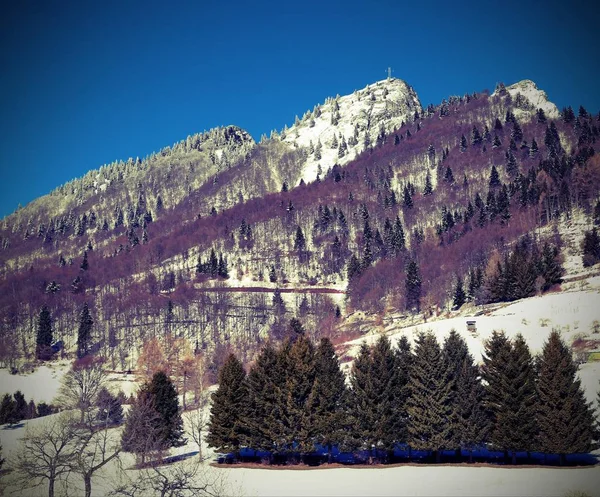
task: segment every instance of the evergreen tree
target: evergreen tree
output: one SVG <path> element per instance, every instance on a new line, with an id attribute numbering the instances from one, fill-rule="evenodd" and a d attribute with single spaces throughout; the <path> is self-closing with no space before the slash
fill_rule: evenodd
<path id="1" fill-rule="evenodd" d="M 413 206 L 413 202 L 409 187 L 406 185 L 403 190 L 403 204 L 405 208 L 411 209 Z"/>
<path id="2" fill-rule="evenodd" d="M 355 254 L 352 254 L 348 263 L 347 271 L 347 275 L 348 281 L 351 281 L 355 276 L 359 276 L 362 270 L 360 261 L 358 259 Z"/>
<path id="3" fill-rule="evenodd" d="M 405 442 L 406 438 L 398 438 L 406 435 L 405 417 L 402 411 L 404 407 L 402 393 L 406 378 L 401 378 L 401 370 L 396 353 L 392 348 L 389 339 L 383 334 L 377 341 L 370 352 L 369 371 L 370 386 L 368 393 L 370 400 L 371 411 L 369 417 L 375 421 L 370 430 L 367 445 L 392 452 L 396 443 Z"/>
<path id="4" fill-rule="evenodd" d="M 535 419 L 536 400 L 535 387 L 535 375 L 532 358 L 523 337 L 519 334 L 512 345 L 503 332 L 494 331 L 491 338 L 485 345 L 484 364 L 482 370 L 483 378 L 486 384 L 486 390 L 485 403 L 491 415 L 491 441 L 497 450 L 503 450 L 507 456 L 508 450 L 512 452 L 513 464 L 516 464 L 516 451 L 523 450 L 530 451 L 534 449 L 537 426 Z"/>
<path id="5" fill-rule="evenodd" d="M 23 394 L 21 391 L 17 390 L 13 395 L 14 400 L 15 404 L 14 403 L 15 418 L 16 422 L 20 421 L 24 419 L 27 419 L 28 407 L 27 403 Z"/>
<path id="6" fill-rule="evenodd" d="M 118 425 L 122 423 L 123 419 L 123 411 L 121 402 L 117 396 L 114 396 L 103 386 L 98 393 L 96 401 L 96 406 L 98 410 L 96 415 L 97 419 L 105 425 Z"/>
<path id="7" fill-rule="evenodd" d="M 502 185 L 501 184 L 498 172 L 495 166 L 496 165 L 493 165 L 490 173 L 489 186 L 490 189 L 499 187 Z"/>
<path id="8" fill-rule="evenodd" d="M 298 226 L 296 232 L 294 243 L 294 250 L 299 251 L 304 251 L 306 248 L 306 241 L 302 230 L 300 226 Z"/>
<path id="9" fill-rule="evenodd" d="M 428 196 L 426 195 L 430 195 L 433 193 L 433 189 L 431 180 L 431 176 L 429 171 L 428 169 L 425 180 L 425 184 L 423 192 L 423 195 Z"/>
<path id="10" fill-rule="evenodd" d="M 351 418 L 352 427 L 350 433 L 352 447 L 359 449 L 370 449 L 372 440 L 371 434 L 373 426 L 375 426 L 376 422 L 374 410 L 371 380 L 370 376 L 371 372 L 371 351 L 368 345 L 363 341 L 360 347 L 359 353 L 353 363 L 350 378 L 351 390 L 350 394 Z"/>
<path id="11" fill-rule="evenodd" d="M 584 233 L 584 239 L 582 243 L 583 255 L 583 263 L 584 267 L 588 267 L 593 265 L 597 263 L 600 259 L 600 238 L 598 231 L 595 226 L 593 229 Z"/>
<path id="12" fill-rule="evenodd" d="M 45 304 L 41 310 L 38 318 L 37 325 L 36 352 L 37 359 L 45 360 L 49 359 L 52 354 L 51 346 L 53 338 L 52 322 L 50 312 L 47 306 Z"/>
<path id="13" fill-rule="evenodd" d="M 207 443 L 218 450 L 224 452 L 239 451 L 245 432 L 244 414 L 247 407 L 248 394 L 247 385 L 245 381 L 246 375 L 242 364 L 234 355 L 230 353 L 219 373 L 219 387 L 212 397 L 213 402 L 211 410 L 207 439 Z"/>
<path id="14" fill-rule="evenodd" d="M 148 392 L 152 396 L 154 408 L 160 416 L 161 435 L 167 447 L 178 446 L 182 445 L 186 442 L 183 438 L 183 423 L 180 410 L 177 392 L 172 382 L 169 378 L 162 370 L 153 375 L 152 379 L 149 385 Z"/>
<path id="15" fill-rule="evenodd" d="M 313 430 L 313 438 L 315 442 L 327 447 L 331 460 L 331 449 L 333 445 L 344 446 L 347 442 L 347 430 L 349 426 L 348 409 L 348 393 L 346 386 L 344 373 L 341 371 L 334 347 L 328 338 L 322 338 L 315 354 L 315 380 L 311 400 L 312 414 L 313 418 L 310 423 Z"/>
<path id="16" fill-rule="evenodd" d="M 212 278 L 216 278 L 218 275 L 218 259 L 214 250 L 214 249 L 211 248 L 211 250 L 208 263 L 208 271 Z"/>
<path id="17" fill-rule="evenodd" d="M 509 150 L 506 154 L 506 170 L 508 174 L 510 177 L 514 177 L 519 171 L 517 162 L 516 158 L 511 150 Z"/>
<path id="18" fill-rule="evenodd" d="M 406 243 L 404 230 L 400 219 L 398 215 L 395 220 L 394 226 L 393 237 L 393 249 L 395 256 L 406 250 Z"/>
<path id="19" fill-rule="evenodd" d="M 11 425 L 16 423 L 18 421 L 17 416 L 16 407 L 16 403 L 10 394 L 6 393 L 3 397 L 0 403 L 0 424 L 7 424 Z"/>
<path id="20" fill-rule="evenodd" d="M 455 180 L 453 174 L 452 170 L 450 166 L 447 166 L 444 176 L 444 181 L 450 184 L 453 184 Z"/>
<path id="21" fill-rule="evenodd" d="M 90 314 L 88 304 L 85 302 L 80 315 L 77 344 L 77 357 L 81 358 L 85 356 L 89 353 L 89 349 L 91 338 L 92 327 L 94 322 Z"/>
<path id="22" fill-rule="evenodd" d="M 454 329 L 450 333 L 444 343 L 443 354 L 453 384 L 452 393 L 452 434 L 451 438 L 458 453 L 461 448 L 469 449 L 472 458 L 472 450 L 486 441 L 489 424 L 488 417 L 483 405 L 483 399 L 485 391 L 479 380 L 478 369 L 473 363 L 473 357 L 469 354 L 466 342 Z"/>
<path id="23" fill-rule="evenodd" d="M 276 430 L 278 414 L 277 398 L 279 390 L 283 384 L 282 374 L 285 371 L 280 371 L 278 365 L 278 354 L 271 345 L 267 344 L 261 351 L 254 365 L 251 369 L 246 379 L 248 400 L 245 406 L 238 407 L 242 409 L 238 429 L 239 433 L 240 445 L 251 447 L 257 450 L 272 450 L 277 438 Z M 244 399 L 245 392 L 240 392 L 236 394 L 236 399 Z M 231 409 L 235 408 L 235 402 Z M 229 390 L 234 391 L 232 386 Z"/>
<path id="24" fill-rule="evenodd" d="M 312 450 L 314 446 L 314 429 L 311 423 L 312 419 L 313 405 L 316 401 L 313 390 L 316 375 L 315 352 L 314 347 L 309 339 L 301 334 L 290 347 L 288 356 L 287 381 L 279 387 L 283 389 L 280 401 L 280 412 L 279 423 L 282 436 L 279 440 L 282 445 L 291 449 L 293 445 L 302 453 Z"/>
<path id="25" fill-rule="evenodd" d="M 542 252 L 542 274 L 544 281 L 542 288 L 543 291 L 547 291 L 552 286 L 561 282 L 564 270 L 558 259 L 558 249 L 552 247 L 546 242 L 544 245 Z"/>
<path id="26" fill-rule="evenodd" d="M 465 152 L 467 148 L 467 142 L 466 138 L 463 133 L 463 135 L 461 135 L 460 144 L 460 150 L 461 152 Z"/>
<path id="27" fill-rule="evenodd" d="M 217 275 L 220 277 L 224 279 L 228 279 L 229 278 L 229 274 L 227 266 L 227 260 L 220 252 L 218 260 L 218 266 Z"/>
<path id="28" fill-rule="evenodd" d="M 456 283 L 454 291 L 453 300 L 452 306 L 453 310 L 458 310 L 466 301 L 466 295 L 463 288 L 463 281 L 461 277 L 457 277 Z"/>
<path id="29" fill-rule="evenodd" d="M 453 383 L 439 345 L 433 333 L 420 333 L 415 343 L 415 351 L 412 361 L 409 383 L 410 387 L 410 396 L 407 402 L 409 443 L 413 449 L 433 451 L 437 463 L 440 459 L 440 451 L 452 447 L 452 393 Z"/>
<path id="30" fill-rule="evenodd" d="M 87 249 L 84 253 L 82 262 L 80 266 L 80 268 L 82 271 L 86 271 L 89 269 L 88 256 Z"/>
<path id="31" fill-rule="evenodd" d="M 421 278 L 419 268 L 417 262 L 413 260 L 410 260 L 407 265 L 406 272 L 405 290 L 406 296 L 406 310 L 416 310 L 416 312 L 420 312 L 421 284 Z"/>
<path id="32" fill-rule="evenodd" d="M 553 330 L 544 345 L 538 365 L 539 377 L 537 384 L 538 401 L 537 406 L 537 420 L 539 424 L 539 449 L 544 452 L 560 454 L 560 464 L 564 463 L 566 454 L 589 452 L 592 446 L 592 440 L 594 436 L 594 417 L 591 405 L 587 403 L 580 381 L 577 377 L 577 367 L 573 361 L 571 351 L 561 338 L 558 331 Z"/>

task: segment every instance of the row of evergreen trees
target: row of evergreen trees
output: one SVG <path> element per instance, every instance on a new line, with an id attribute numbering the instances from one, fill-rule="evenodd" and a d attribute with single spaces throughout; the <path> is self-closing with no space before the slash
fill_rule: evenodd
<path id="1" fill-rule="evenodd" d="M 483 366 L 476 366 L 465 342 L 453 329 L 441 347 L 432 332 L 419 334 L 412 352 L 406 336 L 400 339 L 395 349 L 384 335 L 371 348 L 364 342 L 353 365 L 348 386 L 331 342 L 323 338 L 316 348 L 304 334 L 285 342 L 277 349 L 268 344 L 247 374 L 235 355 L 230 355 L 220 372 L 218 389 L 214 394 L 207 442 L 220 451 L 235 452 L 246 447 L 278 454 L 309 453 L 319 446 L 347 450 L 377 449 L 390 455 L 399 444 L 407 444 L 413 449 L 431 451 L 438 461 L 441 450 L 471 450 L 490 444 L 494 451 L 512 452 L 514 461 L 517 451 L 536 451 L 561 454 L 561 463 L 565 454 L 589 452 L 594 434 L 593 411 L 585 399 L 569 349 L 554 330 L 535 362 L 522 335 L 511 340 L 502 332 L 495 332 L 486 343 Z"/>

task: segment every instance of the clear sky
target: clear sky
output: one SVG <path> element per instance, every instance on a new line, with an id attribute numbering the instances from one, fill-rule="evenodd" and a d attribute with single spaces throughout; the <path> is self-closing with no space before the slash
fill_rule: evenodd
<path id="1" fill-rule="evenodd" d="M 114 160 L 146 155 L 196 132 L 231 123 L 246 129 L 258 140 L 260 135 L 293 123 L 294 118 L 334 94 L 345 94 L 385 77 L 387 67 L 415 88 L 424 106 L 451 95 L 494 88 L 498 80 L 508 84 L 532 78 L 559 107 L 584 105 L 591 113 L 600 111 L 600 61 L 599 10 L 590 1 L 486 1 L 467 2 L 298 0 L 293 2 L 238 1 L 106 1 L 10 0 L 3 5 L 0 28 L 0 218 L 66 181 Z"/>

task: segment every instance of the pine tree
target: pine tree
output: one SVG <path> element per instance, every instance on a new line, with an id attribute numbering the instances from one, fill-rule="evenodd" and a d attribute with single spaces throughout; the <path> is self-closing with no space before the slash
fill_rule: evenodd
<path id="1" fill-rule="evenodd" d="M 83 271 L 87 271 L 89 268 L 88 258 L 88 254 L 87 249 L 84 253 L 82 262 L 80 266 L 80 269 Z"/>
<path id="2" fill-rule="evenodd" d="M 304 251 L 306 247 L 306 241 L 302 230 L 300 226 L 298 226 L 296 232 L 294 243 L 294 250 L 299 251 Z"/>
<path id="3" fill-rule="evenodd" d="M 21 391 L 17 390 L 13 395 L 14 400 L 15 404 L 14 403 L 15 418 L 16 422 L 20 421 L 27 418 L 28 407 L 23 394 Z"/>
<path id="4" fill-rule="evenodd" d="M 429 170 L 428 170 L 426 174 L 424 190 L 423 191 L 423 195 L 428 196 L 426 195 L 430 195 L 433 193 L 433 189 L 431 180 L 431 176 Z"/>
<path id="5" fill-rule="evenodd" d="M 161 417 L 160 425 L 161 429 L 161 435 L 167 447 L 178 446 L 182 445 L 186 442 L 183 438 L 183 423 L 180 410 L 177 392 L 172 382 L 167 375 L 162 370 L 153 375 L 148 390 L 153 399 L 153 404 L 155 409 Z"/>
<path id="6" fill-rule="evenodd" d="M 453 184 L 455 180 L 453 174 L 453 172 L 450 166 L 447 166 L 444 176 L 444 181 L 450 184 Z"/>
<path id="7" fill-rule="evenodd" d="M 413 202 L 409 187 L 406 185 L 403 190 L 403 204 L 405 208 L 412 209 L 413 207 Z"/>
<path id="8" fill-rule="evenodd" d="M 502 185 L 501 184 L 498 172 L 495 166 L 496 165 L 493 165 L 490 173 L 489 186 L 490 189 L 499 187 Z"/>
<path id="9" fill-rule="evenodd" d="M 10 394 L 6 393 L 3 397 L 0 403 L 0 424 L 7 424 L 11 425 L 17 423 L 16 403 Z"/>
<path id="10" fill-rule="evenodd" d="M 123 411 L 121 402 L 117 396 L 113 396 L 104 386 L 98 393 L 96 401 L 96 406 L 98 409 L 96 416 L 98 420 L 106 426 L 111 425 L 118 425 L 122 423 L 123 419 Z"/>
<path id="11" fill-rule="evenodd" d="M 519 334 L 512 345 L 503 332 L 494 331 L 491 338 L 485 345 L 484 364 L 482 370 L 483 378 L 486 384 L 485 404 L 491 415 L 491 441 L 498 450 L 503 450 L 507 456 L 508 450 L 512 452 L 513 464 L 516 463 L 516 451 L 523 450 L 529 451 L 535 448 L 534 444 L 537 430 L 535 418 L 535 407 L 537 401 L 535 391 L 535 376 L 532 358 L 523 337 Z"/>
<path id="12" fill-rule="evenodd" d="M 278 368 L 278 354 L 271 345 L 267 344 L 261 351 L 255 363 L 251 369 L 246 379 L 248 400 L 245 406 L 241 406 L 241 414 L 239 424 L 239 433 L 240 445 L 250 447 L 259 450 L 272 450 L 276 437 L 275 429 L 277 422 L 278 415 L 276 402 L 278 397 L 278 392 L 281 385 L 276 383 L 281 377 L 281 373 Z M 246 395 L 242 392 L 235 397 L 242 398 Z"/>
<path id="13" fill-rule="evenodd" d="M 451 406 L 452 410 L 452 434 L 451 438 L 456 451 L 460 453 L 461 447 L 469 450 L 472 458 L 472 449 L 486 442 L 489 423 L 488 417 L 483 406 L 484 389 L 478 378 L 478 369 L 473 363 L 473 357 L 469 354 L 467 344 L 453 328 L 444 343 L 443 354 L 453 385 L 451 390 L 452 396 Z"/>
<path id="14" fill-rule="evenodd" d="M 456 284 L 454 291 L 452 307 L 453 310 L 458 310 L 466 301 L 466 295 L 463 288 L 463 281 L 461 277 L 457 277 Z"/>
<path id="15" fill-rule="evenodd" d="M 49 359 L 52 354 L 50 347 L 52 343 L 53 338 L 52 321 L 49 309 L 45 304 L 41 310 L 38 318 L 37 325 L 36 352 L 37 359 L 45 360 Z"/>
<path id="16" fill-rule="evenodd" d="M 283 389 L 283 397 L 286 401 L 281 403 L 281 411 L 280 424 L 283 437 L 280 441 L 283 445 L 290 448 L 294 445 L 301 453 L 308 452 L 314 448 L 314 430 L 311 425 L 313 405 L 316 401 L 313 389 L 316 374 L 315 353 L 314 347 L 309 339 L 301 334 L 291 345 L 288 357 L 287 382 L 279 387 Z"/>
<path id="17" fill-rule="evenodd" d="M 91 337 L 92 327 L 94 322 L 90 314 L 87 302 L 85 302 L 80 315 L 77 344 L 77 357 L 81 358 L 85 356 L 89 353 L 89 349 Z"/>
<path id="18" fill-rule="evenodd" d="M 404 230 L 400 219 L 398 215 L 395 220 L 394 226 L 393 237 L 393 250 L 395 255 L 399 255 L 402 252 L 406 250 L 406 243 Z"/>
<path id="19" fill-rule="evenodd" d="M 558 259 L 558 250 L 552 247 L 546 242 L 544 245 L 542 252 L 542 272 L 541 274 L 544 279 L 542 290 L 547 291 L 552 286 L 561 282 L 564 270 Z"/>
<path id="20" fill-rule="evenodd" d="M 352 365 L 350 380 L 351 387 L 350 398 L 350 411 L 352 427 L 350 432 L 351 446 L 358 449 L 370 449 L 372 439 L 371 435 L 372 429 L 376 422 L 374 410 L 371 380 L 370 376 L 371 372 L 371 351 L 366 342 L 362 342 L 359 352 Z"/>
<path id="21" fill-rule="evenodd" d="M 406 272 L 405 290 L 406 296 L 406 310 L 416 310 L 416 312 L 420 312 L 421 284 L 421 278 L 418 265 L 415 260 L 410 260 L 407 265 Z"/>
<path id="22" fill-rule="evenodd" d="M 216 278 L 218 275 L 218 259 L 214 250 L 215 249 L 211 249 L 211 250 L 208 263 L 208 271 L 212 278 Z"/>
<path id="23" fill-rule="evenodd" d="M 242 363 L 231 353 L 219 373 L 219 387 L 212 397 L 213 402 L 211 410 L 209 425 L 209 432 L 206 440 L 209 445 L 219 451 L 226 452 L 237 452 L 240 448 L 245 432 L 244 414 L 248 397 L 248 392 L 245 380 L 246 376 Z"/>
<path id="24" fill-rule="evenodd" d="M 409 383 L 410 387 L 410 396 L 407 402 L 409 443 L 413 449 L 433 451 L 436 462 L 439 462 L 440 451 L 452 447 L 452 411 L 451 407 L 453 383 L 446 364 L 442 359 L 442 351 L 433 333 L 420 333 L 415 343 L 415 350 L 411 366 Z"/>
<path id="25" fill-rule="evenodd" d="M 538 365 L 539 376 L 537 384 L 538 401 L 537 406 L 537 420 L 539 424 L 539 434 L 538 439 L 540 451 L 560 454 L 560 464 L 564 463 L 566 454 L 587 452 L 591 451 L 591 444 L 594 434 L 594 417 L 591 405 L 587 403 L 580 381 L 577 377 L 577 367 L 573 361 L 571 352 L 560 336 L 558 331 L 553 330 L 544 345 Z"/>
<path id="26" fill-rule="evenodd" d="M 396 443 L 407 440 L 398 437 L 406 434 L 402 432 L 405 428 L 405 419 L 402 410 L 405 406 L 401 404 L 403 400 L 401 393 L 404 386 L 401 382 L 401 371 L 400 366 L 397 362 L 397 356 L 386 336 L 382 335 L 371 349 L 369 369 L 370 387 L 369 391 L 371 408 L 370 417 L 375 420 L 375 424 L 371 426 L 368 443 L 374 447 L 392 452 Z"/>

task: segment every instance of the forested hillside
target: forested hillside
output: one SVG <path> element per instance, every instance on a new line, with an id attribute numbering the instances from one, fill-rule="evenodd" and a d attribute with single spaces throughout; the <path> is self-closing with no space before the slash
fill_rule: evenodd
<path id="1" fill-rule="evenodd" d="M 77 331 L 85 305 L 92 321 L 85 349 L 109 358 L 114 369 L 134 368 L 140 345 L 154 337 L 175 336 L 188 340 L 195 351 L 210 356 L 214 374 L 230 349 L 247 361 L 253 360 L 267 338 L 282 340 L 291 333 L 290 318 L 297 318 L 315 339 L 353 331 L 345 318 L 356 309 L 375 315 L 397 312 L 426 318 L 473 300 L 477 304 L 518 299 L 547 291 L 562 280 L 562 239 L 551 229 L 554 221 L 578 208 L 593 217 L 600 188 L 600 157 L 596 152 L 600 117 L 583 109 L 564 108 L 560 113 L 531 82 L 446 99 L 423 109 L 413 89 L 395 79 L 374 84 L 352 95 L 327 99 L 289 127 L 256 144 L 244 130 L 231 126 L 196 135 L 144 159 L 110 164 L 62 186 L 4 219 L 0 231 L 0 319 L 4 363 L 33 359 L 41 348 L 62 340 L 63 353 L 74 355 L 81 346 Z M 51 332 L 40 341 L 41 308 L 48 312 Z"/>

